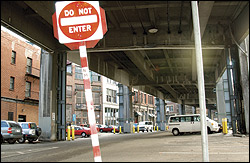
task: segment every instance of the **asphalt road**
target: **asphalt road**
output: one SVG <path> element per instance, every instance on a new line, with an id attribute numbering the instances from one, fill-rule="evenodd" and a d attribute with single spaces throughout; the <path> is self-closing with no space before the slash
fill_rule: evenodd
<path id="1" fill-rule="evenodd" d="M 173 136 L 170 132 L 161 131 L 157 132 L 126 134 L 100 133 L 99 138 L 102 161 L 105 162 L 202 162 L 202 157 L 201 134 L 186 134 L 179 136 Z M 91 138 L 78 138 L 73 141 L 45 142 L 40 142 L 38 141 L 32 144 L 27 143 L 21 144 L 17 143 L 12 145 L 4 142 L 1 146 L 1 162 L 94 162 L 91 142 Z M 225 135 L 221 133 L 216 133 L 208 135 L 209 161 L 212 162 L 249 162 L 249 137 L 235 137 L 229 134 Z"/>

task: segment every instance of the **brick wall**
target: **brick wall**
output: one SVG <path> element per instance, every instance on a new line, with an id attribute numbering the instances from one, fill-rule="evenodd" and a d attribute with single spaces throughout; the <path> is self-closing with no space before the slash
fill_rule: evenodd
<path id="1" fill-rule="evenodd" d="M 40 73 L 40 52 L 41 50 L 13 36 L 8 33 L 1 30 L 1 119 L 8 119 L 8 111 L 14 112 L 14 120 L 16 120 L 16 109 L 17 107 L 17 115 L 26 115 L 26 121 L 32 121 L 38 123 L 38 104 L 34 105 L 28 105 L 30 103 L 24 102 L 25 96 L 25 89 L 26 81 L 29 81 L 31 84 L 31 98 L 39 101 L 39 79 L 31 77 L 25 76 L 26 70 L 27 61 L 27 57 L 32 58 L 32 72 L 36 74 L 36 75 Z M 12 65 L 11 60 L 12 50 L 16 52 L 16 63 Z M 15 78 L 14 83 L 14 90 L 10 90 L 10 78 L 11 76 Z M 16 102 L 14 101 L 16 98 L 23 103 L 18 103 L 16 107 Z M 4 101 L 3 98 L 13 99 L 10 102 Z"/>

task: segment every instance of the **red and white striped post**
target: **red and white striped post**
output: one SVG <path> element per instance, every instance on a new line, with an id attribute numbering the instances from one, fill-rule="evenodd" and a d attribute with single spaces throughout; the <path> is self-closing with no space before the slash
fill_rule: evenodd
<path id="1" fill-rule="evenodd" d="M 96 127 L 96 122 L 94 109 L 92 93 L 90 81 L 89 69 L 88 66 L 87 53 L 86 44 L 85 42 L 81 42 L 79 46 L 80 56 L 81 64 L 83 75 L 84 86 L 86 102 L 88 115 L 89 125 L 90 123 L 91 137 L 92 145 L 93 149 L 94 161 L 97 162 L 102 162 L 100 149 L 98 135 Z"/>

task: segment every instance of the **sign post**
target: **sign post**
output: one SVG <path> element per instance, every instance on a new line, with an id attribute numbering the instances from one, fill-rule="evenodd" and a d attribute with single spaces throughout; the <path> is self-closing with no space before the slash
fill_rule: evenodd
<path id="1" fill-rule="evenodd" d="M 60 43 L 64 44 L 72 50 L 79 49 L 84 85 L 85 94 L 88 116 L 89 126 L 90 124 L 92 147 L 93 147 L 94 161 L 97 162 L 102 162 L 98 136 L 96 127 L 96 123 L 91 86 L 89 71 L 87 55 L 87 48 L 93 48 L 103 36 L 107 31 L 105 12 L 99 5 L 99 1 L 65 1 L 63 2 L 56 2 L 56 13 L 52 15 L 53 24 L 54 36 L 58 39 Z"/>

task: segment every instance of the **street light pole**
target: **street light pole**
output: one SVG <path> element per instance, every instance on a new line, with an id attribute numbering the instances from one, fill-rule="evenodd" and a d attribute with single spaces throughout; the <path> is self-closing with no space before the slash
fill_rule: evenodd
<path id="1" fill-rule="evenodd" d="M 200 32 L 199 15 L 198 10 L 197 1 L 191 1 L 192 9 L 193 23 L 193 27 L 195 42 L 196 58 L 197 70 L 198 82 L 199 102 L 200 109 L 201 125 L 202 146 L 203 162 L 209 162 L 208 143 L 207 129 L 206 122 L 206 112 L 205 95 L 204 80 L 203 61 L 202 57 L 201 38 Z"/>

